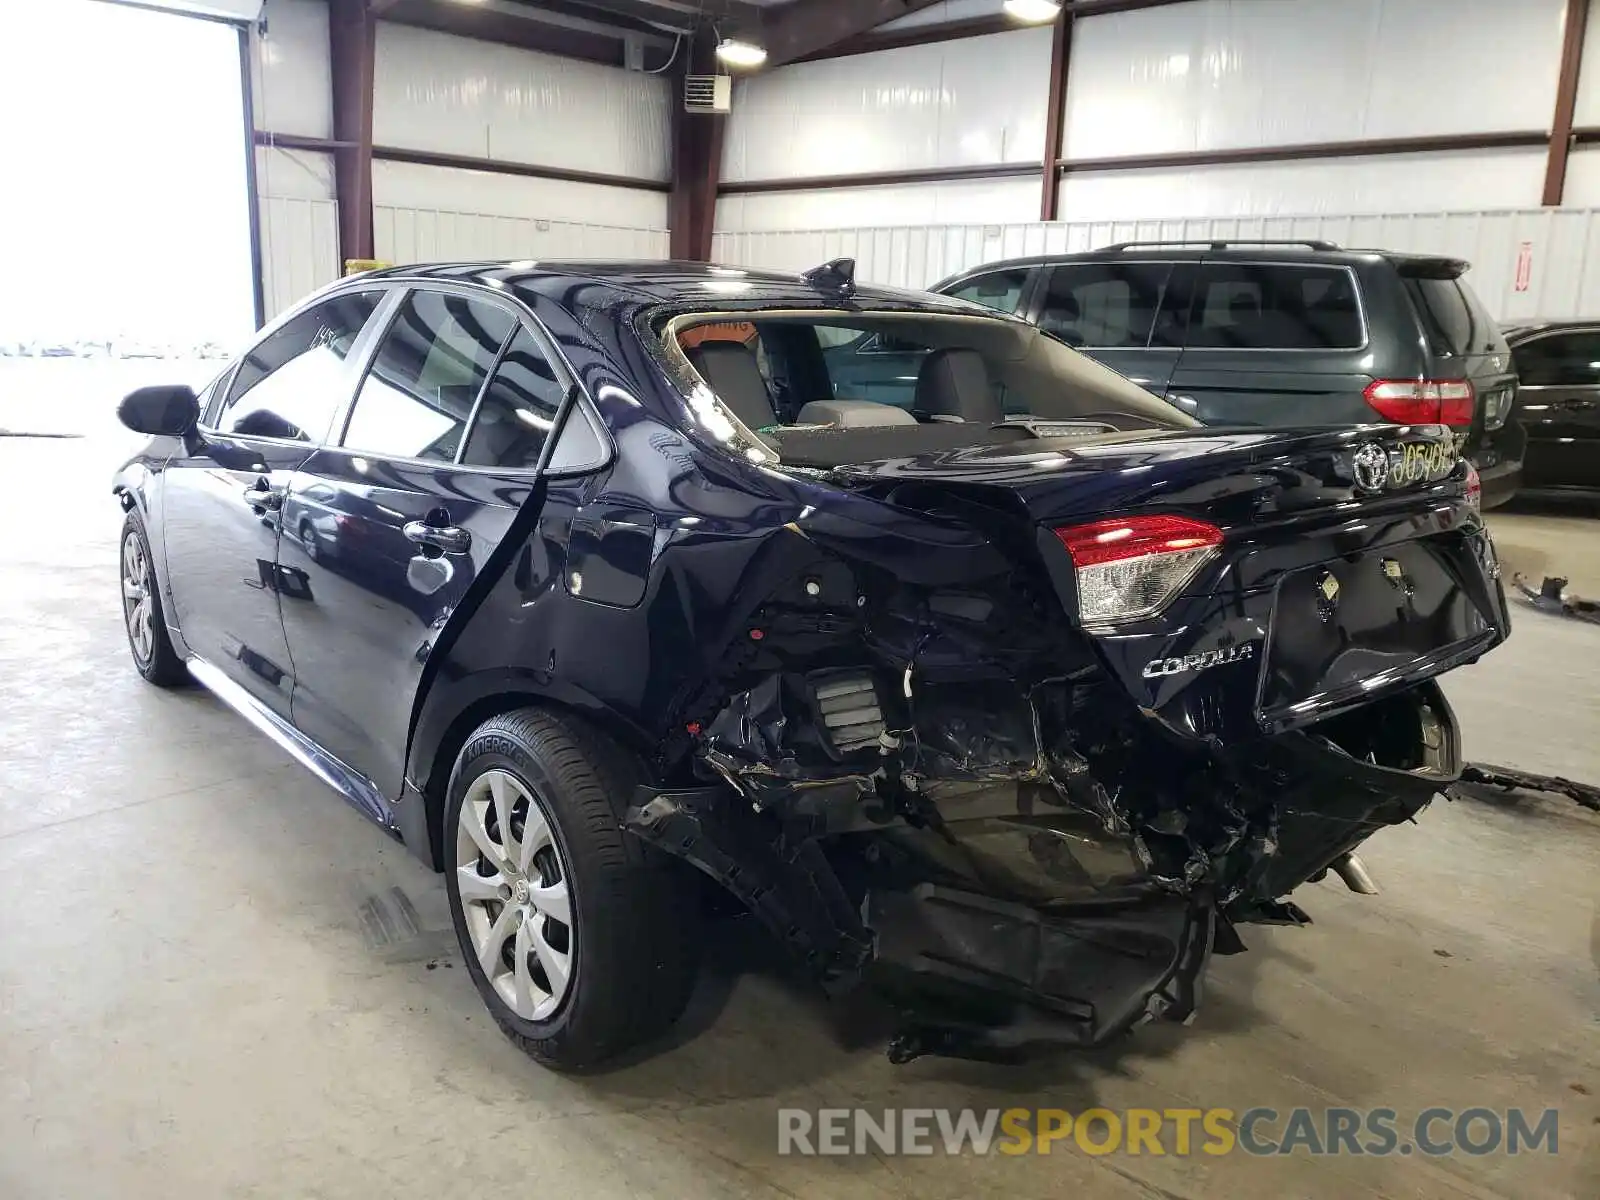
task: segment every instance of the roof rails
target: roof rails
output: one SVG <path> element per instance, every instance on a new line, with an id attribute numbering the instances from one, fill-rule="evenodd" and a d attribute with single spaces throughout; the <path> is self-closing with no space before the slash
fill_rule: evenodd
<path id="1" fill-rule="evenodd" d="M 1340 247 L 1328 241 L 1295 239 L 1280 240 L 1262 239 L 1238 239 L 1224 240 L 1202 239 L 1183 239 L 1179 240 L 1153 240 L 1121 242 L 1100 248 L 1105 251 L 1121 251 L 1133 248 L 1191 246 L 1205 246 L 1214 250 L 1220 250 L 1235 246 L 1301 246 L 1317 251 L 1338 251 Z"/>

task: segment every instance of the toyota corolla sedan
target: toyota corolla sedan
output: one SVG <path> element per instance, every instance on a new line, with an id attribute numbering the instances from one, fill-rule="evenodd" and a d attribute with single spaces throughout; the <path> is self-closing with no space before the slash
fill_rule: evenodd
<path id="1" fill-rule="evenodd" d="M 1289 893 L 1329 872 L 1370 891 L 1356 848 L 1378 828 L 1413 818 L 1460 771 L 1459 733 L 1436 678 L 1494 649 L 1509 633 L 1495 553 L 1477 508 L 1477 479 L 1440 426 L 1201 430 L 1185 415 L 1025 322 L 951 298 L 859 287 L 846 260 L 794 277 L 688 264 L 470 264 L 391 270 L 343 280 L 279 319 L 207 389 L 145 388 L 122 401 L 121 420 L 152 439 L 119 473 L 122 606 L 135 667 L 158 686 L 201 682 L 442 875 L 467 971 L 497 1023 L 538 1061 L 561 1068 L 594 1064 L 657 1036 L 681 1014 L 694 981 L 706 875 L 763 922 L 829 991 L 870 987 L 900 1014 L 891 1054 L 1007 1055 L 1041 1043 L 1096 1046 L 1146 1021 L 1190 1017 L 1210 955 L 1242 950 L 1241 925 L 1307 921 Z M 828 349 L 876 338 L 898 379 L 831 378 Z"/>

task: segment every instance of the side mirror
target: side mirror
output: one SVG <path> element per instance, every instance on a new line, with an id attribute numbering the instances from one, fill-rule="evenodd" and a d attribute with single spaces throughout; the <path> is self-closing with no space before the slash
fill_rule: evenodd
<path id="1" fill-rule="evenodd" d="M 129 393 L 120 403 L 117 412 L 119 420 L 132 431 L 148 435 L 181 437 L 193 429 L 199 418 L 199 404 L 196 392 L 188 385 L 162 385 L 141 388 Z"/>

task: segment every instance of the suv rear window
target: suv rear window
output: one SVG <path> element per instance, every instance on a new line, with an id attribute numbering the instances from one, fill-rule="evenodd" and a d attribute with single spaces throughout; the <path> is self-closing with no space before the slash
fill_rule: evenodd
<path id="1" fill-rule="evenodd" d="M 1405 286 L 1422 319 L 1435 353 L 1465 354 L 1475 342 L 1475 323 L 1473 314 L 1456 280 L 1406 277 Z"/>
<path id="2" fill-rule="evenodd" d="M 1189 349 L 1359 349 L 1365 340 L 1352 272 L 1340 267 L 1280 264 L 1207 263 L 1200 272 L 1187 342 Z"/>

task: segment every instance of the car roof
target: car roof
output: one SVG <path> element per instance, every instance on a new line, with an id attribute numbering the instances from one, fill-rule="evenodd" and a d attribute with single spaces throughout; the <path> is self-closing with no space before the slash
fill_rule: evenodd
<path id="1" fill-rule="evenodd" d="M 1524 319 L 1501 323 L 1500 330 L 1510 343 L 1514 343 L 1526 340 L 1534 336 L 1554 332 L 1569 330 L 1594 329 L 1600 326 L 1600 318 Z"/>
<path id="2" fill-rule="evenodd" d="M 810 283 L 802 275 L 686 261 L 556 260 L 440 263 L 387 268 L 363 274 L 357 278 L 370 279 L 477 283 L 518 294 L 544 296 L 568 308 L 605 309 L 617 304 L 743 308 L 814 303 L 819 307 L 839 307 L 833 294 Z M 858 283 L 850 297 L 850 306 L 902 308 L 910 306 L 925 310 L 994 317 L 1000 314 L 984 306 L 909 290 Z"/>
<path id="3" fill-rule="evenodd" d="M 1181 261 L 1283 262 L 1287 259 L 1341 266 L 1352 266 L 1385 263 L 1426 275 L 1435 271 L 1464 272 L 1470 264 L 1446 256 L 1413 254 L 1374 249 L 1344 248 L 1318 241 L 1264 241 L 1216 242 L 1202 241 L 1159 241 L 1118 243 L 1082 252 L 1025 256 L 978 265 L 951 276 L 936 287 L 941 287 L 980 273 L 1060 264 L 1150 260 Z"/>

